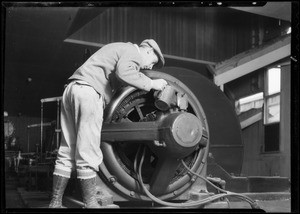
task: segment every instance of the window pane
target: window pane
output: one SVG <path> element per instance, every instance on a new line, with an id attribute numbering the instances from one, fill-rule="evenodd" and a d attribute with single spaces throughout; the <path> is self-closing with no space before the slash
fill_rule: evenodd
<path id="1" fill-rule="evenodd" d="M 281 69 L 279 68 L 273 68 L 268 70 L 268 95 L 272 95 L 272 94 L 280 92 L 280 74 Z"/>
<path id="2" fill-rule="evenodd" d="M 275 95 L 277 96 L 269 97 L 267 100 L 267 102 L 266 122 L 267 123 L 279 122 L 280 120 L 280 95 Z"/>
<path id="3" fill-rule="evenodd" d="M 264 152 L 274 152 L 279 151 L 279 123 L 273 123 L 275 124 L 266 125 L 265 128 L 265 137 Z"/>

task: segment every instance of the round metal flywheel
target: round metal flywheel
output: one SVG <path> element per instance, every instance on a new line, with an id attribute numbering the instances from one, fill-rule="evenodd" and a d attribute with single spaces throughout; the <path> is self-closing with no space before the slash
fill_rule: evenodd
<path id="1" fill-rule="evenodd" d="M 138 182 L 135 166 L 137 152 L 140 147 L 145 147 L 146 151 L 144 163 L 142 169 L 142 174 L 143 182 L 152 194 L 162 199 L 168 199 L 173 198 L 183 193 L 193 184 L 194 180 L 181 163 L 181 159 L 195 172 L 199 171 L 203 165 L 202 161 L 206 158 L 209 145 L 209 132 L 205 114 L 201 105 L 198 99 L 190 89 L 178 79 L 168 74 L 156 71 L 145 71 L 146 75 L 153 79 L 164 78 L 175 90 L 176 94 L 180 93 L 187 96 L 187 108 L 183 111 L 177 108 L 166 111 L 162 111 L 155 106 L 155 96 L 154 91 L 147 92 L 130 87 L 124 87 L 116 93 L 111 102 L 106 109 L 105 114 L 104 122 L 116 124 L 125 122 L 132 123 L 155 122 L 175 115 L 175 119 L 182 122 L 176 125 L 177 131 L 179 138 L 186 126 L 189 132 L 193 128 L 189 123 L 196 118 L 201 124 L 201 139 L 202 143 L 193 148 L 192 152 L 184 153 L 180 156 L 173 155 L 173 150 L 169 150 L 169 142 L 157 142 L 151 139 L 146 142 L 137 141 L 131 142 L 127 141 L 109 142 L 102 142 L 101 147 L 104 158 L 104 162 L 100 167 L 102 175 L 109 184 L 118 192 L 127 197 L 137 199 L 148 200 Z M 170 138 L 166 137 L 162 141 L 168 141 Z M 161 146 L 160 143 L 164 143 L 168 146 Z M 180 119 L 179 116 L 185 114 Z M 168 136 L 163 133 L 163 136 Z"/>

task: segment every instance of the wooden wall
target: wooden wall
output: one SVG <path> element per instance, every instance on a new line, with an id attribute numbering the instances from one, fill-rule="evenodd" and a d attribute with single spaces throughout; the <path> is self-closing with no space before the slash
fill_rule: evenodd
<path id="1" fill-rule="evenodd" d="M 281 78 L 281 98 L 280 121 L 281 119 L 280 128 L 280 149 L 282 156 L 279 162 L 280 166 L 280 174 L 290 177 L 291 173 L 291 144 L 295 144 L 299 142 L 292 142 L 291 139 L 291 98 L 292 100 L 291 93 L 291 65 L 287 65 L 282 67 L 281 72 L 282 73 Z M 297 71 L 292 71 L 295 72 L 299 72 Z"/>
<path id="2" fill-rule="evenodd" d="M 290 160 L 291 156 L 291 138 L 290 134 L 291 129 L 290 125 L 291 117 L 290 115 L 291 111 L 291 99 L 290 95 L 291 91 L 291 73 L 290 66 L 288 65 L 282 67 L 281 76 L 281 93 L 280 116 L 280 151 L 271 153 L 263 153 L 264 135 L 264 130 L 263 119 L 242 130 L 242 137 L 244 145 L 244 160 L 242 170 L 242 175 L 261 176 L 275 176 L 290 177 L 291 173 L 291 164 Z"/>
<path id="3" fill-rule="evenodd" d="M 179 56 L 214 62 L 219 62 L 239 53 L 249 49 L 254 45 L 257 45 L 263 39 L 259 37 L 261 30 L 265 31 L 264 26 L 273 27 L 278 25 L 277 20 L 239 11 L 228 8 L 182 7 L 114 7 L 108 9 L 68 38 L 85 41 L 106 44 L 110 42 L 123 41 L 128 41 L 139 44 L 143 40 L 147 38 L 152 38 L 156 40 L 160 46 L 164 54 Z"/>

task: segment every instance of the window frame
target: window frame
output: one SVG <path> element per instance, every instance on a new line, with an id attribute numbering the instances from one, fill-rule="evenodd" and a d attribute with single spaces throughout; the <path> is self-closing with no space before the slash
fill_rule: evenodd
<path id="1" fill-rule="evenodd" d="M 273 66 L 268 68 L 267 68 L 265 72 L 265 80 L 264 94 L 263 92 L 264 100 L 264 107 L 263 111 L 264 113 L 263 120 L 263 124 L 265 125 L 277 123 L 280 123 L 280 114 L 281 90 L 281 84 L 279 91 L 271 94 L 269 94 L 269 89 L 268 91 L 269 85 L 269 77 L 268 72 L 269 70 L 275 68 L 279 68 L 275 66 Z M 279 119 L 278 121 L 270 122 L 267 121 L 268 105 L 268 101 L 271 97 L 272 98 L 277 96 L 279 96 L 280 101 L 279 102 Z M 281 69 L 279 66 L 280 72 L 280 85 L 281 83 Z"/>
<path id="2" fill-rule="evenodd" d="M 279 66 L 280 72 L 280 87 L 279 92 L 277 92 L 270 94 L 269 93 L 268 86 L 269 88 L 269 78 L 268 71 L 273 68 L 278 68 L 275 66 L 270 67 L 266 68 L 264 78 L 264 83 L 265 81 L 264 88 L 264 92 L 263 119 L 263 142 L 261 154 L 264 155 L 273 154 L 277 154 L 281 152 L 281 148 L 280 135 L 281 135 L 280 131 L 281 113 L 280 115 L 281 103 L 281 69 Z M 278 150 L 270 151 L 266 151 L 266 129 L 271 127 L 272 126 L 276 125 L 277 123 L 279 126 L 278 135 Z M 268 105 L 268 101 L 271 97 L 272 98 L 277 96 L 279 96 L 279 120 L 277 121 L 269 122 L 267 121 Z"/>

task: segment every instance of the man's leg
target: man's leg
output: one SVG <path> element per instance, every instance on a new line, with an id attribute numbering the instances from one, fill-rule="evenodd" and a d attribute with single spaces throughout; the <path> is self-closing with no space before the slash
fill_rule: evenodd
<path id="1" fill-rule="evenodd" d="M 74 85 L 74 94 L 76 94 L 76 97 L 74 97 L 75 103 L 75 115 L 76 113 L 75 120 L 77 135 L 75 158 L 76 163 L 77 177 L 79 180 L 82 192 L 83 201 L 86 208 L 97 208 L 101 207 L 96 199 L 96 177 L 99 170 L 99 165 L 101 164 L 103 157 L 100 147 L 101 137 L 101 133 L 103 118 L 103 111 L 104 105 L 102 96 L 100 95 L 90 86 L 77 84 L 78 85 Z"/>
<path id="2" fill-rule="evenodd" d="M 74 157 L 75 159 L 76 139 L 76 132 L 74 120 L 74 110 L 70 102 L 70 95 L 72 86 L 71 82 L 66 88 L 62 97 L 61 110 L 61 122 L 62 136 L 55 166 L 53 176 L 53 181 L 52 198 L 48 208 L 62 208 L 62 200 L 65 189 L 68 183 L 69 179 L 71 175 L 72 169 L 75 169 L 75 164 Z"/>

